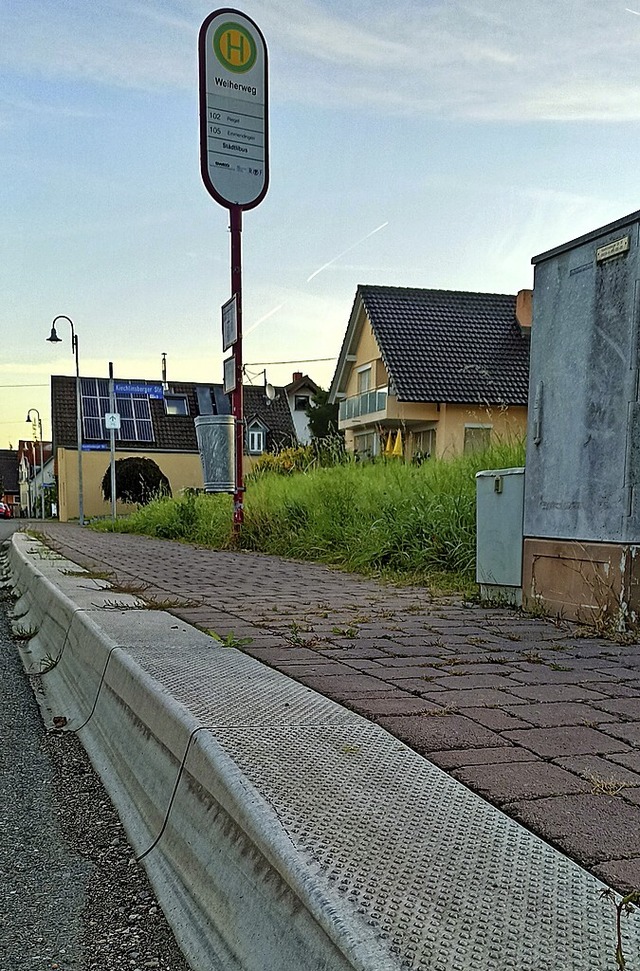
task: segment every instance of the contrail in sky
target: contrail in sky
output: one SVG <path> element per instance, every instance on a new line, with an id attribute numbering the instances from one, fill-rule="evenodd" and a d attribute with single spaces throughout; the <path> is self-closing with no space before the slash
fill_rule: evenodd
<path id="1" fill-rule="evenodd" d="M 308 284 L 312 279 L 363 242 L 387 226 L 390 221 L 386 221 L 341 252 L 336 256 L 313 272 L 306 281 Z M 252 332 L 262 323 L 279 311 L 286 305 L 286 301 L 272 309 L 256 321 L 249 329 L 245 331 L 243 336 L 246 336 Z"/>
<path id="2" fill-rule="evenodd" d="M 256 321 L 245 333 L 244 336 L 250 333 L 254 330 L 263 322 L 279 311 L 286 304 L 282 303 L 275 307 Z"/>
<path id="3" fill-rule="evenodd" d="M 388 225 L 388 221 L 385 222 L 370 232 L 326 263 L 321 266 L 308 277 L 306 281 L 308 283 L 315 277 L 342 257 L 366 240 L 384 228 Z"/>
<path id="4" fill-rule="evenodd" d="M 638 11 L 633 10 L 629 8 L 625 8 L 626 12 L 627 12 L 640 16 L 640 12 Z"/>

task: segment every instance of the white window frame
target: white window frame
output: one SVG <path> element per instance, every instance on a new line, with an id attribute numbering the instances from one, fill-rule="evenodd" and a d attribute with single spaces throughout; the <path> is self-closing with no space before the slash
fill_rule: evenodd
<path id="1" fill-rule="evenodd" d="M 254 423 L 247 429 L 247 449 L 249 454 L 255 455 L 259 455 L 264 453 L 266 449 L 266 430 L 260 423 Z"/>

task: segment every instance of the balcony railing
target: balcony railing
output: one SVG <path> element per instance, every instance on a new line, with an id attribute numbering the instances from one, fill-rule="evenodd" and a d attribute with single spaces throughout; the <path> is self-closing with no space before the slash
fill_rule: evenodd
<path id="1" fill-rule="evenodd" d="M 387 402 L 387 390 L 373 390 L 358 395 L 352 396 L 342 400 L 339 407 L 339 420 L 344 421 L 378 412 L 386 410 Z"/>

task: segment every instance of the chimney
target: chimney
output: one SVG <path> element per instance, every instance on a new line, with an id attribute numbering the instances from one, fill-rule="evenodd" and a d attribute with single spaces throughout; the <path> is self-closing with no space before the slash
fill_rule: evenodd
<path id="1" fill-rule="evenodd" d="M 292 383 L 298 381 L 302 379 L 303 375 L 301 371 L 295 371 L 297 372 L 293 372 L 292 379 Z"/>
<path id="2" fill-rule="evenodd" d="M 530 289 L 521 289 L 516 296 L 516 304 L 515 315 L 521 331 L 525 335 L 530 335 L 532 323 L 532 305 L 533 291 Z"/>

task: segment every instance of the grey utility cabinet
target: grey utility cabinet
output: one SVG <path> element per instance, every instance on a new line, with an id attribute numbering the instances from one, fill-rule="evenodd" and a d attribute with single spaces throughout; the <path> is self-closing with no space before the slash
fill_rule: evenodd
<path id="1" fill-rule="evenodd" d="M 534 258 L 535 265 L 524 536 L 586 542 L 635 543 L 640 540 L 640 463 L 639 336 L 640 286 L 639 211 Z"/>
<path id="2" fill-rule="evenodd" d="M 476 579 L 481 589 L 481 595 L 484 599 L 497 598 L 509 603 L 521 604 L 524 485 L 524 468 L 511 468 L 509 469 L 480 471 L 476 476 L 477 520 L 477 542 Z"/>

